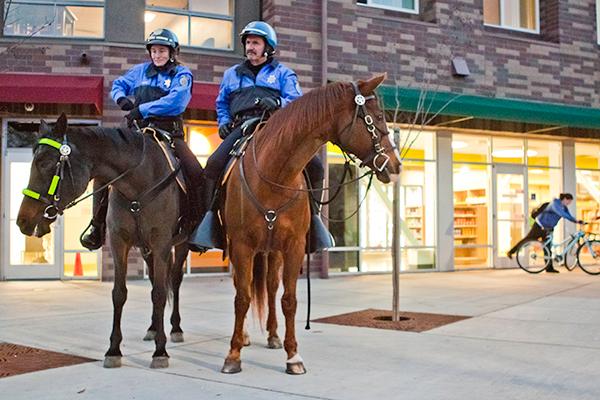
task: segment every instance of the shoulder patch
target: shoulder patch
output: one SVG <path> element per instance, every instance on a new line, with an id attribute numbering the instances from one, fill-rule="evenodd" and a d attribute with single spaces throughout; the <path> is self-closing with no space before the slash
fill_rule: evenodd
<path id="1" fill-rule="evenodd" d="M 181 86 L 187 86 L 189 82 L 189 81 L 188 77 L 184 75 L 180 77 L 179 82 Z"/>

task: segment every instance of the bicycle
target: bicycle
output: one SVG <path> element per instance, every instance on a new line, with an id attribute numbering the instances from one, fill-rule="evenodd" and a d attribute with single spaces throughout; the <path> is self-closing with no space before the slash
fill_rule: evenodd
<path id="1" fill-rule="evenodd" d="M 529 273 L 540 273 L 549 266 L 551 261 L 564 265 L 567 270 L 571 271 L 578 266 L 585 272 L 591 275 L 596 275 L 600 274 L 600 240 L 596 239 L 596 235 L 579 230 L 559 243 L 554 244 L 552 231 L 547 235 L 546 240 L 542 241 L 536 239 L 532 239 L 524 243 L 517 249 L 516 256 L 516 261 L 520 268 Z M 562 251 L 557 252 L 554 256 L 552 250 L 562 247 Z"/>

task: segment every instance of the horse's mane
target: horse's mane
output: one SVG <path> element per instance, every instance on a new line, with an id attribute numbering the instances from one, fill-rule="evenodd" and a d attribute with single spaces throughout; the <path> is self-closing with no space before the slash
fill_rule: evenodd
<path id="1" fill-rule="evenodd" d="M 302 132 L 307 133 L 312 131 L 322 124 L 324 120 L 330 120 L 334 118 L 335 113 L 339 111 L 340 101 L 347 92 L 349 84 L 344 82 L 336 82 L 310 91 L 292 102 L 287 106 L 274 113 L 257 136 L 263 136 L 269 138 L 265 140 L 260 140 L 260 137 L 256 137 L 257 152 L 268 143 L 278 148 L 282 141 L 289 140 L 293 132 L 297 132 L 302 126 Z"/>
<path id="2" fill-rule="evenodd" d="M 67 135 L 71 134 L 78 135 L 85 135 L 91 138 L 103 139 L 107 139 L 114 144 L 116 148 L 118 148 L 136 143 L 140 143 L 140 135 L 135 131 L 128 129 L 93 126 L 89 126 L 87 127 L 69 127 L 67 131 Z"/>

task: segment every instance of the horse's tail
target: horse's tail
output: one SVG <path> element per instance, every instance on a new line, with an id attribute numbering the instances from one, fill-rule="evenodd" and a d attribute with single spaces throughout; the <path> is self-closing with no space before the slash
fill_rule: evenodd
<path id="1" fill-rule="evenodd" d="M 255 255 L 254 259 L 253 268 L 252 300 L 253 307 L 256 314 L 258 316 L 259 324 L 262 330 L 265 325 L 265 306 L 267 302 L 267 282 L 268 262 L 268 258 L 266 254 L 260 253 Z"/>

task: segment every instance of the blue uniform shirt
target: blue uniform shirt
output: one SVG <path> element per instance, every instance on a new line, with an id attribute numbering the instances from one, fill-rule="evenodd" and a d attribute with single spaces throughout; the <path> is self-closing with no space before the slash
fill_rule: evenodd
<path id="1" fill-rule="evenodd" d="M 193 77 L 190 70 L 185 66 L 173 64 L 163 70 L 159 70 L 150 61 L 133 67 L 125 74 L 114 81 L 111 92 L 111 97 L 115 102 L 123 97 L 135 96 L 135 103 L 144 119 L 154 116 L 160 117 L 179 116 L 184 112 L 191 98 L 191 92 Z"/>
<path id="2" fill-rule="evenodd" d="M 555 198 L 548 205 L 544 210 L 536 219 L 539 224 L 546 229 L 552 229 L 556 226 L 560 219 L 560 218 L 564 218 L 572 222 L 577 223 L 577 220 L 570 213 L 567 207 L 563 205 L 559 199 Z"/>
<path id="3" fill-rule="evenodd" d="M 275 60 L 271 59 L 262 68 L 255 77 L 244 63 L 233 66 L 225 71 L 216 102 L 216 108 L 219 126 L 232 122 L 235 116 L 256 109 L 255 99 L 267 96 L 279 97 L 282 108 L 302 95 L 296 74 L 289 68 Z"/>

